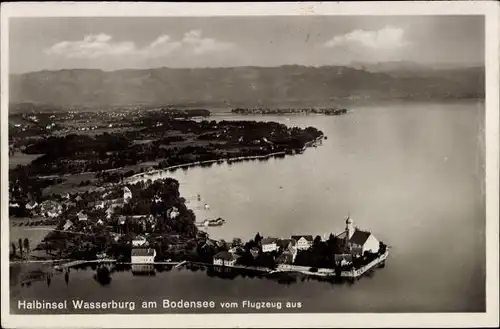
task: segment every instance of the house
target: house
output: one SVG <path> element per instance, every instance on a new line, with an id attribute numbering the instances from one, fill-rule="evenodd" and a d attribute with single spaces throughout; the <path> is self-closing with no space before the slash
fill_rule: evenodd
<path id="1" fill-rule="evenodd" d="M 98 225 L 102 225 L 105 223 L 101 220 L 103 219 L 99 219 L 97 222 Z"/>
<path id="2" fill-rule="evenodd" d="M 63 227 L 63 230 L 67 230 L 73 226 L 73 224 L 70 220 L 66 220 L 66 222 Z"/>
<path id="3" fill-rule="evenodd" d="M 296 244 L 297 244 L 296 240 L 292 239 L 279 239 L 277 243 L 278 243 L 278 245 L 279 249 L 285 252 L 289 252 L 292 256 L 293 257 L 292 261 L 294 261 L 296 256 L 297 256 L 298 250 Z"/>
<path id="4" fill-rule="evenodd" d="M 313 236 L 311 235 L 294 235 L 296 236 L 291 236 L 291 239 L 296 241 L 296 248 L 299 250 L 305 250 L 309 249 L 312 245 L 313 241 Z"/>
<path id="5" fill-rule="evenodd" d="M 231 253 L 227 251 L 222 251 L 218 253 L 213 257 L 213 263 L 214 265 L 225 266 L 231 266 L 235 265 L 237 257 Z"/>
<path id="6" fill-rule="evenodd" d="M 296 240 L 290 239 L 278 239 L 277 244 L 279 249 L 284 251 L 286 250 L 290 250 L 291 252 L 294 248 L 296 251 Z"/>
<path id="7" fill-rule="evenodd" d="M 374 237 L 374 235 L 369 232 L 358 230 L 356 230 L 349 241 L 348 247 L 351 253 L 355 254 L 362 255 L 366 252 L 377 253 L 379 249 L 380 245 L 379 241 Z"/>
<path id="8" fill-rule="evenodd" d="M 136 247 L 141 246 L 145 246 L 143 245 L 147 244 L 147 241 L 145 237 L 137 235 L 132 241 L 132 246 Z"/>
<path id="9" fill-rule="evenodd" d="M 46 200 L 40 204 L 40 211 L 43 216 L 46 217 L 54 218 L 59 216 L 62 212 L 62 205 L 54 201 L 50 200 Z"/>
<path id="10" fill-rule="evenodd" d="M 123 189 L 123 201 L 124 203 L 128 203 L 129 201 L 132 197 L 132 193 L 130 189 L 126 186 Z"/>
<path id="11" fill-rule="evenodd" d="M 294 259 L 294 255 L 289 251 L 284 251 L 280 256 L 276 258 L 276 263 L 279 264 L 286 264 L 290 265 L 293 264 Z"/>
<path id="12" fill-rule="evenodd" d="M 354 227 L 353 221 L 349 216 L 346 220 L 346 230 L 337 236 L 344 241 L 344 245 L 346 252 L 357 256 L 362 255 L 367 251 L 373 253 L 377 253 L 380 247 L 380 243 L 371 232 L 363 231 L 358 229 Z"/>
<path id="13" fill-rule="evenodd" d="M 207 239 L 204 244 L 203 243 L 202 249 L 210 248 L 214 248 L 216 246 L 216 242 L 215 240 Z"/>
<path id="14" fill-rule="evenodd" d="M 77 213 L 78 219 L 80 221 L 87 221 L 88 219 L 88 217 L 83 211 L 82 209 L 81 211 Z"/>
<path id="15" fill-rule="evenodd" d="M 28 202 L 25 206 L 25 208 L 28 210 L 33 210 L 37 208 L 38 207 L 38 203 L 35 201 L 32 201 Z"/>
<path id="16" fill-rule="evenodd" d="M 170 219 L 174 219 L 179 216 L 180 213 L 179 212 L 177 207 L 173 207 L 167 210 L 167 215 Z"/>
<path id="17" fill-rule="evenodd" d="M 110 206 L 106 211 L 106 217 L 107 219 L 111 219 L 112 216 L 114 212 L 114 210 L 112 206 Z"/>
<path id="18" fill-rule="evenodd" d="M 225 247 L 223 248 L 227 247 L 227 242 L 226 242 L 223 240 L 217 240 L 216 243 L 217 247 L 221 248 Z"/>
<path id="19" fill-rule="evenodd" d="M 95 209 L 104 209 L 105 205 L 104 201 L 100 200 L 102 201 L 97 201 L 95 205 Z"/>
<path id="20" fill-rule="evenodd" d="M 265 252 L 270 252 L 278 250 L 277 241 L 279 239 L 275 238 L 268 237 L 261 240 L 262 251 Z"/>
<path id="21" fill-rule="evenodd" d="M 240 255 L 244 253 L 245 251 L 246 250 L 242 247 L 240 246 L 236 246 L 229 249 L 229 252 L 233 254 Z"/>
<path id="22" fill-rule="evenodd" d="M 131 263 L 136 264 L 142 264 L 153 263 L 156 255 L 156 250 L 153 248 L 133 248 L 131 251 Z"/>

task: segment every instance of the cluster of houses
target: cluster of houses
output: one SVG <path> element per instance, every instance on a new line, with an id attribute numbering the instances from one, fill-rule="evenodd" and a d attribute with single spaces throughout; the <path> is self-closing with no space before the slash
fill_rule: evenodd
<path id="1" fill-rule="evenodd" d="M 25 204 L 25 209 L 29 211 L 33 215 L 40 215 L 47 218 L 56 218 L 61 215 L 63 210 L 63 206 L 59 203 L 55 201 L 51 200 L 47 200 L 40 203 L 34 201 L 30 201 Z M 15 208 L 20 207 L 19 203 L 12 203 L 8 206 Z"/>
<path id="2" fill-rule="evenodd" d="M 346 229 L 336 237 L 344 242 L 342 246 L 345 253 L 334 255 L 337 265 L 346 265 L 352 263 L 353 257 L 360 257 L 367 251 L 373 253 L 378 253 L 380 245 L 379 242 L 371 232 L 365 231 L 355 228 L 352 220 L 349 216 L 346 220 Z M 279 255 L 275 259 L 276 263 L 292 265 L 299 251 L 303 250 L 307 250 L 312 247 L 314 239 L 312 235 L 294 235 L 287 239 L 268 237 L 261 240 L 260 248 L 254 247 L 250 250 L 250 254 L 256 259 L 260 252 L 267 253 L 279 252 Z M 232 248 L 228 251 L 222 251 L 216 254 L 213 258 L 213 264 L 221 266 L 234 266 L 238 258 L 238 248 Z"/>

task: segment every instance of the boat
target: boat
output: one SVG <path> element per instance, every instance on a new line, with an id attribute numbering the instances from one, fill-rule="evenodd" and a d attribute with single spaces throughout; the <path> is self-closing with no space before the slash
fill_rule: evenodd
<path id="1" fill-rule="evenodd" d="M 212 220 L 208 220 L 208 226 L 222 226 L 225 222 L 225 220 L 220 217 L 219 217 L 216 219 Z"/>
<path id="2" fill-rule="evenodd" d="M 206 226 L 204 227 L 213 226 L 222 226 L 225 222 L 225 220 L 220 217 L 216 218 L 218 219 L 214 219 L 208 220 L 210 219 L 206 219 L 202 222 L 197 224 L 199 225 L 197 226 Z"/>

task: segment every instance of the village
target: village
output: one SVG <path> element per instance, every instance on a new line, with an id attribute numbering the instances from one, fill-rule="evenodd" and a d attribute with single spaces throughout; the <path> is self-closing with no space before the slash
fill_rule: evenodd
<path id="1" fill-rule="evenodd" d="M 264 237 L 257 233 L 254 238 L 245 243 L 239 237 L 230 242 L 210 238 L 209 234 L 202 229 L 207 226 L 196 222 L 193 212 L 186 207 L 185 200 L 178 194 L 178 182 L 172 179 L 154 181 L 140 182 L 135 184 L 119 185 L 106 189 L 102 187 L 83 193 L 61 195 L 41 203 L 29 202 L 23 206 L 25 212 L 40 219 L 37 223 L 49 222 L 56 225 L 30 252 L 25 242 L 19 241 L 18 250 L 23 260 L 22 252 L 29 253 L 30 259 L 64 259 L 88 262 L 103 260 L 132 264 L 135 272 L 151 270 L 147 265 L 188 262 L 226 268 L 235 268 L 253 270 L 269 273 L 282 272 L 300 272 L 307 275 L 357 277 L 376 265 L 384 265 L 389 249 L 371 233 L 355 227 L 352 218 L 347 217 L 344 231 L 337 234 L 318 236 L 307 234 L 285 237 Z M 16 244 L 12 241 L 11 259 L 16 260 Z M 21 208 L 20 204 L 10 203 L 11 208 Z"/>

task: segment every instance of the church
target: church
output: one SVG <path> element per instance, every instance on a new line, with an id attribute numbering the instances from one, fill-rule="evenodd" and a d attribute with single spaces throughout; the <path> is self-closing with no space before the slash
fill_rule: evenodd
<path id="1" fill-rule="evenodd" d="M 371 232 L 363 231 L 358 229 L 354 227 L 353 220 L 348 216 L 346 220 L 346 230 L 337 236 L 344 241 L 344 246 L 346 249 L 346 253 L 356 255 L 363 255 L 365 251 L 373 253 L 377 253 L 379 249 L 380 243 Z"/>

